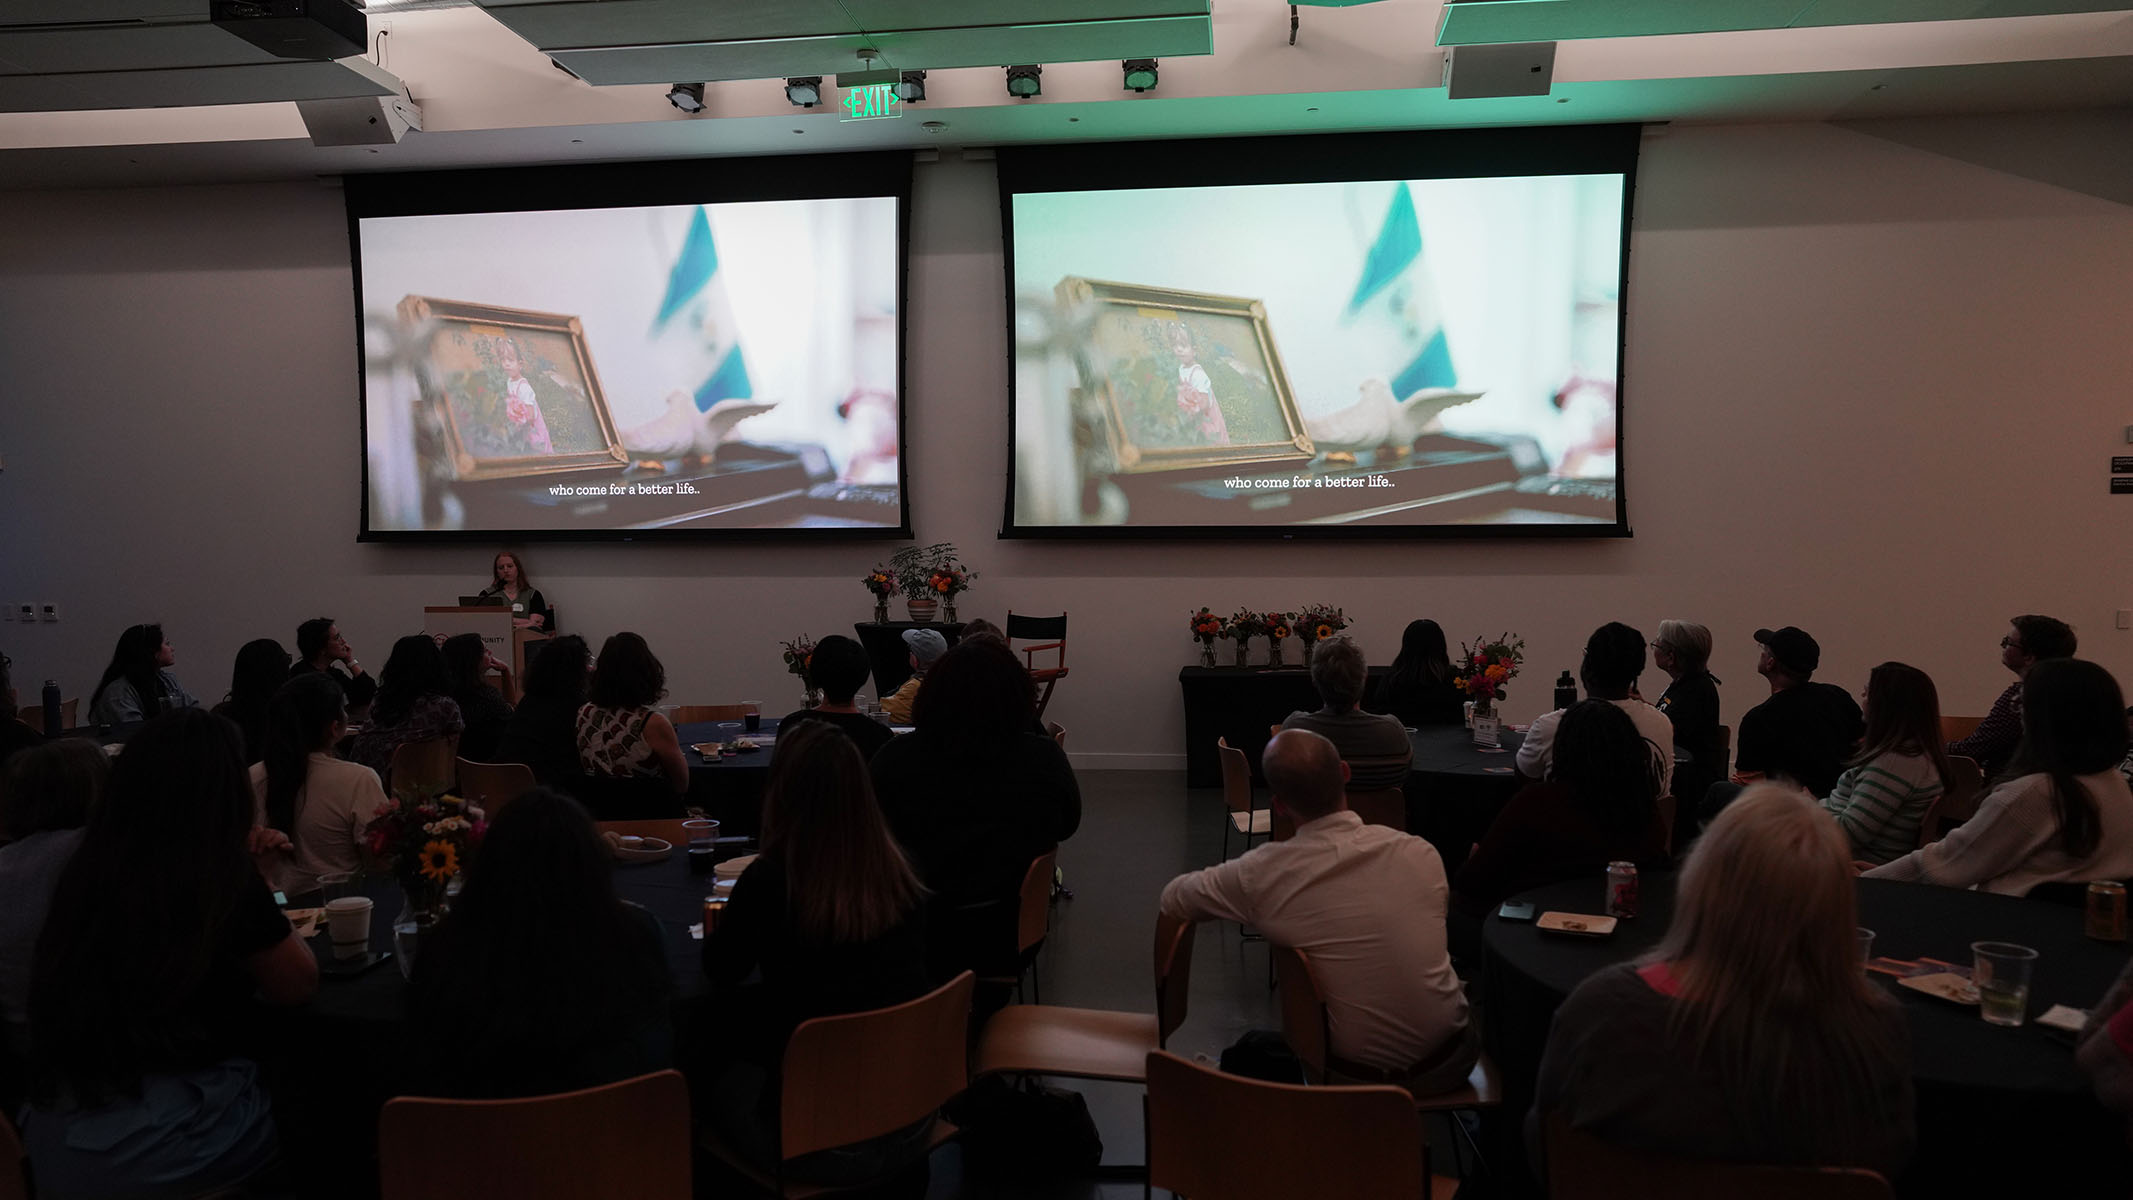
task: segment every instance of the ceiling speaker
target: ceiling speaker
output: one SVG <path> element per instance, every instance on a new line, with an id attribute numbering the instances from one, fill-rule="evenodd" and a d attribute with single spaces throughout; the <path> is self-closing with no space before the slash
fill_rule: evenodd
<path id="1" fill-rule="evenodd" d="M 315 146 L 383 145 L 397 143 L 405 132 L 422 129 L 420 107 L 402 93 L 389 96 L 298 101 L 297 106 Z"/>
<path id="2" fill-rule="evenodd" d="M 1545 42 L 1455 46 L 1448 51 L 1446 61 L 1446 81 L 1450 99 L 1546 96 L 1551 88 L 1556 42 Z"/>

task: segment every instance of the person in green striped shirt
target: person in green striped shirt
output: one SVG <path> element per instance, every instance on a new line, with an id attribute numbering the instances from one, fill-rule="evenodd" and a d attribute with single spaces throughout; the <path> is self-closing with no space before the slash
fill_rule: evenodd
<path id="1" fill-rule="evenodd" d="M 1832 814 L 1849 839 L 1856 861 L 1880 866 L 1916 848 L 1923 816 L 1947 786 L 1948 762 L 1941 736 L 1937 688 L 1923 671 L 1905 664 L 1887 661 L 1871 670 L 1864 697 L 1865 734 L 1860 750 L 1821 805 Z"/>

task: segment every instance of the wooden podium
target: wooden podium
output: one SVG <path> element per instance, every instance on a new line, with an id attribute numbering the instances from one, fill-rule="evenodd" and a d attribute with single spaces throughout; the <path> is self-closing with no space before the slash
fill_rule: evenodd
<path id="1" fill-rule="evenodd" d="M 479 634 L 490 653 L 508 666 L 499 683 L 499 689 L 507 701 L 515 705 L 518 699 L 518 682 L 524 675 L 527 644 L 549 640 L 553 634 L 514 626 L 512 608 L 503 605 L 475 606 L 425 606 L 423 631 L 431 637 L 441 640 L 467 633 Z"/>

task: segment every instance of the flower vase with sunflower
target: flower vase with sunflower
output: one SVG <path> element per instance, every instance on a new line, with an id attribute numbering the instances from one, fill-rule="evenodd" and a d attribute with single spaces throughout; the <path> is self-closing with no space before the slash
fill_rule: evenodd
<path id="1" fill-rule="evenodd" d="M 889 619 L 889 599 L 896 591 L 897 586 L 895 573 L 878 563 L 868 574 L 862 577 L 862 583 L 874 597 L 874 624 L 886 624 Z"/>
<path id="2" fill-rule="evenodd" d="M 391 870 L 403 890 L 404 906 L 394 925 L 394 939 L 404 973 L 410 971 L 421 940 L 444 915 L 448 887 L 478 848 L 488 828 L 481 812 L 462 798 L 446 794 L 426 795 L 410 790 L 387 802 L 365 827 L 364 844 L 371 857 Z"/>
<path id="3" fill-rule="evenodd" d="M 1303 641 L 1304 653 L 1304 662 L 1307 667 L 1311 664 L 1316 644 L 1330 639 L 1349 626 L 1341 609 L 1323 605 L 1312 605 L 1296 615 L 1296 631 Z"/>
<path id="4" fill-rule="evenodd" d="M 1212 668 L 1216 666 L 1214 643 L 1216 639 L 1225 635 L 1226 629 L 1224 619 L 1212 613 L 1210 609 L 1204 606 L 1189 616 L 1189 627 L 1194 639 L 1201 643 L 1201 667 Z"/>
<path id="5" fill-rule="evenodd" d="M 952 624 L 957 623 L 956 606 L 956 596 L 968 590 L 977 573 L 969 570 L 958 562 L 951 559 L 937 567 L 928 577 L 928 587 L 939 597 L 941 604 L 941 618 L 943 623 Z"/>
<path id="6" fill-rule="evenodd" d="M 1264 616 L 1265 634 L 1269 641 L 1270 651 L 1267 665 L 1271 667 L 1284 667 L 1283 641 L 1293 635 L 1293 614 L 1282 612 L 1268 612 Z"/>

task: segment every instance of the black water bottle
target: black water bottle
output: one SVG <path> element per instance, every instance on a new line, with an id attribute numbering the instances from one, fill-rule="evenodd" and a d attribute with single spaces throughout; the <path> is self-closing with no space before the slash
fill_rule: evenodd
<path id="1" fill-rule="evenodd" d="M 61 731 L 61 690 L 57 680 L 46 680 L 42 690 L 42 704 L 44 732 L 47 737 L 57 736 Z"/>
<path id="2" fill-rule="evenodd" d="M 1559 710 L 1568 708 L 1577 704 L 1577 688 L 1569 670 L 1564 670 L 1556 681 L 1554 689 L 1554 707 Z"/>

